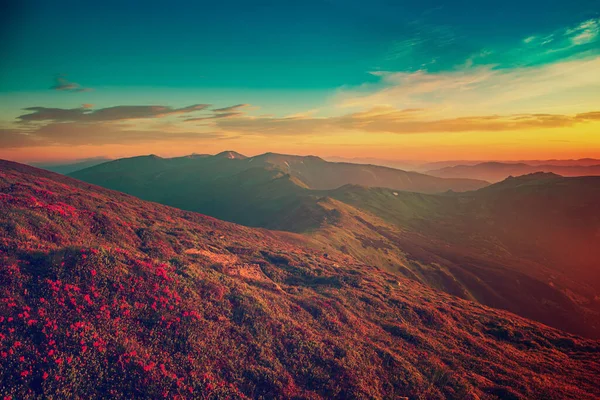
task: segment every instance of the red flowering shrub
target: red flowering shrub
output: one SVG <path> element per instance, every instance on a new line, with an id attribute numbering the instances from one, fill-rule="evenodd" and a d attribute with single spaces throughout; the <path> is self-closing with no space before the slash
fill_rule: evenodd
<path id="1" fill-rule="evenodd" d="M 0 162 L 0 398 L 162 398 L 459 398 L 598 398 L 597 378 L 600 373 L 600 343 L 572 336 L 504 312 L 464 301 L 366 266 L 316 254 L 275 233 L 246 228 L 151 203 L 17 164 Z"/>

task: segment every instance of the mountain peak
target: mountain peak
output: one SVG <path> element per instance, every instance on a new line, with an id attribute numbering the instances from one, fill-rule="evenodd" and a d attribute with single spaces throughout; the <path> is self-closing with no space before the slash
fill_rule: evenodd
<path id="1" fill-rule="evenodd" d="M 210 154 L 197 153 L 193 153 L 182 157 L 192 159 L 199 158 L 203 158 L 211 156 Z"/>
<path id="2" fill-rule="evenodd" d="M 565 178 L 560 175 L 549 172 L 537 172 L 518 176 L 515 177 L 511 175 L 502 181 L 481 189 L 479 190 L 493 190 L 531 186 L 542 185 L 558 179 Z"/>
<path id="3" fill-rule="evenodd" d="M 316 161 L 320 161 L 327 162 L 324 159 L 318 156 L 312 155 L 308 155 L 303 158 Z"/>
<path id="4" fill-rule="evenodd" d="M 562 178 L 562 176 L 551 172 L 538 171 L 533 173 L 518 176 L 514 177 L 511 175 L 507 177 L 506 181 L 511 180 L 525 181 L 529 181 L 547 179 L 555 179 Z"/>
<path id="5" fill-rule="evenodd" d="M 326 162 L 326 160 L 325 160 L 320 157 L 313 155 L 301 156 L 303 155 L 296 155 L 277 153 L 272 152 L 268 152 L 258 156 L 268 159 L 276 158 L 280 159 L 293 160 L 308 160 L 321 161 Z"/>
<path id="6" fill-rule="evenodd" d="M 234 151 L 223 151 L 223 152 L 216 154 L 215 157 L 225 158 L 232 159 L 245 159 L 248 157 L 246 156 Z"/>

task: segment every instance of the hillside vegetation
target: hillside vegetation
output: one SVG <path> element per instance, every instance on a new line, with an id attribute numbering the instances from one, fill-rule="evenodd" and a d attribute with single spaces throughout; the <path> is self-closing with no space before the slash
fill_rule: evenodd
<path id="1" fill-rule="evenodd" d="M 20 164 L 0 162 L 0 184 L 0 394 L 5 398 L 164 398 L 327 398 L 496 399 L 556 398 L 591 399 L 600 397 L 597 378 L 600 373 L 600 342 L 568 334 L 515 315 L 456 298 L 410 280 L 355 261 L 350 257 L 313 251 L 303 236 L 248 228 L 142 200 Z"/>
<path id="2" fill-rule="evenodd" d="M 245 225 L 301 233 L 323 252 L 349 255 L 360 261 L 415 280 L 454 295 L 515 313 L 570 332 L 596 338 L 600 337 L 600 217 L 600 177 L 565 178 L 552 174 L 533 174 L 504 181 L 478 190 L 461 193 L 449 192 L 433 194 L 404 191 L 396 187 L 369 187 L 348 183 L 349 176 L 356 182 L 368 181 L 402 185 L 408 173 L 386 168 L 340 163 L 328 163 L 318 158 L 270 154 L 249 158 L 236 153 L 228 152 L 213 156 L 197 156 L 169 159 L 150 156 L 119 160 L 76 172 L 73 176 L 99 185 L 172 206 L 198 212 Z M 386 174 L 395 174 L 396 179 L 385 180 Z"/>
<path id="3" fill-rule="evenodd" d="M 337 210 L 351 210 L 343 214 L 352 216 L 336 226 L 326 228 L 326 235 L 315 234 L 324 243 L 337 235 L 345 235 L 344 226 L 352 226 L 353 237 L 360 239 L 357 243 L 345 240 L 346 249 L 350 249 L 357 258 L 366 261 L 373 257 L 388 270 L 397 271 L 450 293 L 495 307 L 505 309 L 559 328 L 593 337 L 600 337 L 600 208 L 600 177 L 565 178 L 542 173 L 511 179 L 475 192 L 437 196 L 399 192 L 387 189 L 341 188 L 330 195 L 338 201 Z"/>

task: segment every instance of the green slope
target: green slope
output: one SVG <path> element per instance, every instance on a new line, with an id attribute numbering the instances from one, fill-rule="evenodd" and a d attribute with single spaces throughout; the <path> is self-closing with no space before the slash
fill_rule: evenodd
<path id="1" fill-rule="evenodd" d="M 300 157 L 269 154 L 248 158 L 228 152 L 211 157 L 164 159 L 153 156 L 121 160 L 74 173 L 74 177 L 150 200 L 250 226 L 306 233 L 322 251 L 347 254 L 364 262 L 417 280 L 461 297 L 511 311 L 556 327 L 591 336 L 600 336 L 600 273 L 597 262 L 600 257 L 597 233 L 600 229 L 599 212 L 595 205 L 600 203 L 598 178 L 563 178 L 553 175 L 535 175 L 511 179 L 474 192 L 433 194 L 416 193 L 384 188 L 371 188 L 349 184 L 329 190 L 313 189 L 317 165 L 323 165 L 321 183 L 328 181 L 328 163 L 315 157 Z"/>

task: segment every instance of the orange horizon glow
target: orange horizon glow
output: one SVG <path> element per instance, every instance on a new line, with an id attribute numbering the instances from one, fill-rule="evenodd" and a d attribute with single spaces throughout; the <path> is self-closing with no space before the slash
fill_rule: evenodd
<path id="1" fill-rule="evenodd" d="M 20 162 L 67 162 L 96 157 L 105 157 L 113 159 L 151 154 L 167 158 L 194 154 L 214 154 L 231 149 L 250 157 L 268 152 L 299 155 L 314 155 L 322 157 L 369 158 L 388 160 L 427 162 L 454 160 L 477 161 L 505 161 L 600 158 L 600 138 L 595 133 L 599 131 L 600 123 L 595 123 L 585 127 L 571 128 L 555 128 L 541 132 L 521 131 L 504 132 L 499 136 L 484 132 L 454 133 L 437 133 L 402 135 L 387 134 L 351 135 L 344 136 L 345 143 L 341 144 L 333 141 L 328 137 L 304 138 L 305 143 L 290 143 L 285 140 L 254 140 L 235 139 L 219 141 L 185 142 L 159 142 L 137 145 L 65 146 L 11 149 L 0 149 L 0 158 Z"/>

